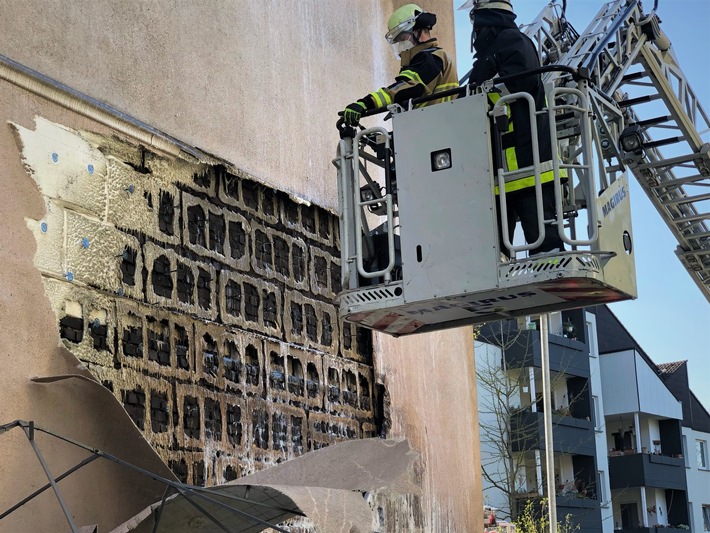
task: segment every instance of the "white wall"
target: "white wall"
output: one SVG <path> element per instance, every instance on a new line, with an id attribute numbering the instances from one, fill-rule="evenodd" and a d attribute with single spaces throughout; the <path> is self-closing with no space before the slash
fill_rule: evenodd
<path id="1" fill-rule="evenodd" d="M 697 463 L 695 449 L 695 443 L 697 439 L 704 440 L 710 445 L 710 433 L 696 431 L 691 428 L 683 427 L 682 432 L 687 442 L 687 447 L 686 470 L 688 493 L 688 500 L 691 505 L 692 514 L 690 527 L 691 525 L 693 531 L 702 532 L 703 528 L 702 505 L 710 506 L 710 470 L 699 470 Z"/>
<path id="2" fill-rule="evenodd" d="M 635 356 L 636 361 L 637 377 L 640 405 L 640 412 L 657 416 L 676 419 L 682 419 L 682 405 L 666 387 L 655 372 L 644 360 L 637 352 Z"/>
<path id="3" fill-rule="evenodd" d="M 608 354 L 601 356 L 602 388 L 605 399 L 605 415 L 610 415 L 639 412 L 665 418 L 682 419 L 682 407 L 656 374 L 641 356 L 633 350 L 629 350 Z"/>
<path id="4" fill-rule="evenodd" d="M 268 2 L 248 0 L 172 1 L 145 2 L 140 0 L 77 0 L 72 2 L 29 0 L 3 3 L 4 13 L 0 20 L 0 49 L 3 55 L 119 109 L 183 141 L 222 158 L 269 185 L 335 210 L 337 204 L 335 170 L 331 163 L 337 145 L 336 114 L 349 103 L 390 82 L 399 68 L 384 37 L 387 19 L 397 1 L 389 0 L 346 0 L 342 2 L 272 0 Z M 434 33 L 446 49 L 453 51 L 453 12 L 450 0 L 424 0 L 422 7 L 437 14 L 438 22 Z"/>
<path id="5" fill-rule="evenodd" d="M 607 460 L 608 451 L 611 447 L 607 445 L 607 431 L 604 418 L 605 406 L 605 399 L 602 386 L 602 377 L 598 347 L 596 323 L 596 316 L 591 313 L 585 313 L 588 343 L 590 348 L 590 377 L 589 384 L 592 397 L 596 397 L 595 428 L 595 444 L 597 459 L 597 469 L 600 474 L 602 486 L 598 487 L 598 494 L 601 506 L 602 533 L 611 533 L 614 527 L 611 500 L 610 480 Z"/>
<path id="6" fill-rule="evenodd" d="M 635 353 L 631 350 L 604 355 L 600 357 L 601 382 L 604 400 L 604 412 L 606 416 L 617 414 L 638 412 L 639 408 L 638 393 L 636 380 Z"/>
<path id="7" fill-rule="evenodd" d="M 649 526 L 660 525 L 668 525 L 668 508 L 665 495 L 665 491 L 662 489 L 647 488 L 646 491 L 647 505 L 646 514 Z"/>

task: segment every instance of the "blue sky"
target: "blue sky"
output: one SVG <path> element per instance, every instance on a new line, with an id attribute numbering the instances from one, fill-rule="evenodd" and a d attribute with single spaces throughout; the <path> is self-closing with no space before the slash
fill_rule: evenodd
<path id="1" fill-rule="evenodd" d="M 632 175 L 632 220 L 635 244 L 638 300 L 611 304 L 612 310 L 648 355 L 657 363 L 688 360 L 691 388 L 709 411 L 710 404 L 710 305 L 674 254 L 678 243 Z M 657 13 L 662 22 L 661 27 L 670 39 L 683 72 L 706 111 L 710 112 L 710 46 L 707 36 L 710 32 L 710 0 L 659 0 Z M 467 11 L 456 10 L 465 0 L 454 0 L 456 33 L 457 63 L 460 76 L 470 69 L 472 62 L 470 47 L 470 24 Z M 567 19 L 580 34 L 605 3 L 598 0 L 567 0 Z M 530 23 L 549 2 L 544 0 L 513 0 L 518 24 Z M 648 12 L 653 6 L 653 1 L 647 0 L 643 5 Z M 705 142 L 710 142 L 710 131 L 702 135 Z"/>

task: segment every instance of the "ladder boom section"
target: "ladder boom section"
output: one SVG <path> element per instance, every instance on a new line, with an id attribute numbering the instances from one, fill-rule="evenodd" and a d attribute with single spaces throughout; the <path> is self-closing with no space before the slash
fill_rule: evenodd
<path id="1" fill-rule="evenodd" d="M 590 79 L 590 92 L 597 115 L 597 126 L 607 141 L 604 151 L 607 158 L 606 172 L 612 182 L 615 172 L 628 167 L 678 242 L 676 254 L 703 294 L 710 302 L 710 129 L 710 118 L 693 90 L 676 57 L 670 39 L 663 33 L 656 13 L 644 14 L 639 0 L 617 0 L 604 5 L 581 35 L 571 28 L 554 2 L 542 11 L 535 21 L 522 29 L 536 42 L 543 64 L 557 63 L 588 74 Z M 566 76 L 557 71 L 545 75 L 545 82 L 560 86 L 568 82 Z M 627 150 L 619 146 L 625 136 L 628 141 Z"/>

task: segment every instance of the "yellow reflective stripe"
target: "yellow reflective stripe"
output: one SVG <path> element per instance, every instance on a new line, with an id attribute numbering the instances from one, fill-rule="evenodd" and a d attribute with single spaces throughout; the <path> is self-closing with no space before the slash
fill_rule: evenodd
<path id="1" fill-rule="evenodd" d="M 505 186 L 505 192 L 508 193 L 535 186 L 535 176 L 531 176 L 506 183 Z M 554 180 L 554 171 L 548 171 L 540 174 L 540 179 L 541 183 L 546 183 Z M 495 187 L 495 194 L 499 194 L 499 188 L 497 184 Z"/>
<path id="2" fill-rule="evenodd" d="M 398 76 L 401 76 L 423 85 L 423 82 L 420 77 L 419 74 L 413 71 L 409 70 L 404 70 L 406 71 L 401 71 Z"/>
<path id="3" fill-rule="evenodd" d="M 392 104 L 392 100 L 390 96 L 385 89 L 379 89 L 379 90 L 369 94 L 373 99 L 375 101 L 376 107 L 380 108 L 381 107 L 385 107 Z"/>
<path id="4" fill-rule="evenodd" d="M 530 187 L 534 187 L 535 183 L 535 175 L 523 178 L 508 182 L 505 185 L 505 192 L 508 193 L 513 192 Z M 541 183 L 547 183 L 554 180 L 554 170 L 550 170 L 540 174 L 540 179 Z M 567 174 L 566 169 L 560 169 L 560 178 L 566 178 Z M 496 184 L 494 188 L 496 196 L 499 194 L 499 188 Z"/>
<path id="5" fill-rule="evenodd" d="M 510 171 L 518 170 L 519 168 L 517 159 L 517 155 L 514 146 L 509 148 L 505 149 L 505 154 L 507 166 L 507 170 Z"/>
<path id="6" fill-rule="evenodd" d="M 435 93 L 439 92 L 443 92 L 451 89 L 458 88 L 460 85 L 457 83 L 444 83 L 437 86 L 436 87 L 433 92 Z M 454 99 L 455 95 L 451 95 L 440 98 L 440 102 L 448 102 Z"/>

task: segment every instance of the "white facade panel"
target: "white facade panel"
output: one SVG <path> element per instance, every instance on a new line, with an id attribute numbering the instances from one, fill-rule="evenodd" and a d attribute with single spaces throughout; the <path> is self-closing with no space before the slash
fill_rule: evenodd
<path id="1" fill-rule="evenodd" d="M 608 354 L 601 356 L 601 373 L 605 408 L 604 412 L 606 416 L 627 413 L 643 413 L 665 418 L 682 419 L 682 406 L 675 398 L 648 364 L 639 354 L 632 350 Z"/>
<path id="2" fill-rule="evenodd" d="M 639 397 L 639 412 L 667 418 L 682 419 L 682 405 L 665 386 L 658 376 L 649 366 L 639 354 L 635 352 L 637 386 Z"/>
<path id="3" fill-rule="evenodd" d="M 683 427 L 682 430 L 684 440 L 687 444 L 686 457 L 686 476 L 687 480 L 689 509 L 691 516 L 689 525 L 692 531 L 702 532 L 704 527 L 703 506 L 710 508 L 710 469 L 705 469 L 699 468 L 696 455 L 696 449 L 695 444 L 697 440 L 702 440 L 710 444 L 710 433 L 699 432 L 687 427 Z"/>
<path id="4" fill-rule="evenodd" d="M 613 515 L 613 509 L 611 503 L 611 491 L 609 483 L 609 475 L 607 455 L 608 450 L 607 446 L 606 425 L 604 420 L 605 398 L 603 391 L 602 376 L 600 366 L 601 360 L 598 350 L 596 315 L 586 312 L 585 317 L 587 336 L 590 352 L 590 379 L 589 384 L 593 400 L 595 433 L 595 445 L 599 488 L 598 493 L 601 509 L 602 533 L 610 533 L 614 530 Z"/>
<path id="5" fill-rule="evenodd" d="M 605 416 L 617 414 L 631 413 L 639 411 L 639 399 L 638 386 L 636 380 L 636 369 L 635 352 L 631 350 L 604 355 L 600 358 L 601 378 L 604 403 L 604 411 Z"/>

